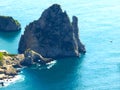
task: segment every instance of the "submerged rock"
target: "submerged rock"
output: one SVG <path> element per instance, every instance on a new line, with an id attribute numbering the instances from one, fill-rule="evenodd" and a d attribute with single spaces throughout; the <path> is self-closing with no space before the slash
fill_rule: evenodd
<path id="1" fill-rule="evenodd" d="M 0 16 L 0 31 L 17 31 L 21 30 L 21 26 L 19 22 L 11 17 L 9 16 Z"/>
<path id="2" fill-rule="evenodd" d="M 59 4 L 54 4 L 44 11 L 41 16 L 38 20 L 34 21 L 27 26 L 26 27 L 24 33 L 24 35 L 22 35 L 19 43 L 19 47 L 18 49 L 19 53 L 23 53 L 28 49 L 34 50 L 36 52 L 43 56 L 43 57 L 52 58 L 67 57 L 78 56 L 82 53 L 85 53 L 86 51 L 84 46 L 81 42 L 79 38 L 78 20 L 79 19 L 75 16 L 73 16 L 73 20 L 71 23 L 68 16 L 66 12 L 65 11 L 63 12 Z"/>

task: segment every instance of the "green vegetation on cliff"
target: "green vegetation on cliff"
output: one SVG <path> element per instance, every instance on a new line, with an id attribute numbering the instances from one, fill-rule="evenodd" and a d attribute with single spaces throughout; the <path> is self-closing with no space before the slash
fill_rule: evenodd
<path id="1" fill-rule="evenodd" d="M 4 65 L 3 64 L 3 56 L 4 56 L 2 52 L 0 52 L 0 66 Z"/>
<path id="2" fill-rule="evenodd" d="M 20 25 L 20 23 L 16 20 L 14 20 L 16 25 Z"/>
<path id="3" fill-rule="evenodd" d="M 10 18 L 10 16 L 0 16 L 0 18 Z"/>
<path id="4" fill-rule="evenodd" d="M 9 16 L 0 16 L 0 18 L 8 19 L 6 18 L 12 18 L 16 25 L 20 25 L 21 24 L 17 21 L 19 20 L 16 20 Z"/>

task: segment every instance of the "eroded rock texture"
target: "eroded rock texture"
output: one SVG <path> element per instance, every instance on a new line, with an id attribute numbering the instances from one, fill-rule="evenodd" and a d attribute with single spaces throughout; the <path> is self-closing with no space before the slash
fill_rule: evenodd
<path id="1" fill-rule="evenodd" d="M 9 16 L 0 16 L 0 31 L 8 31 L 6 32 L 11 31 L 17 31 L 21 30 L 21 26 L 19 22 L 11 17 Z"/>
<path id="2" fill-rule="evenodd" d="M 73 16 L 73 19 L 71 23 L 69 19 L 69 18 L 66 12 L 63 12 L 59 4 L 54 4 L 44 11 L 41 16 L 38 20 L 34 21 L 27 26 L 26 27 L 24 33 L 21 37 L 19 44 L 19 48 L 18 49 L 19 53 L 23 53 L 28 49 L 34 50 L 35 51 L 40 54 L 44 57 L 51 58 L 71 57 L 78 56 L 82 53 L 86 53 L 84 45 L 80 42 L 79 35 L 78 24 L 78 20 L 76 16 Z"/>

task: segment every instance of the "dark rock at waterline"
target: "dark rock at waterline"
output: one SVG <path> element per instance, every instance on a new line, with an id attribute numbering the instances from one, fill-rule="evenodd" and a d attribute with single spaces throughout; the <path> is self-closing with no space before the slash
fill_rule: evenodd
<path id="1" fill-rule="evenodd" d="M 0 31 L 17 31 L 21 30 L 21 26 L 19 22 L 11 17 L 9 16 L 0 16 Z"/>
<path id="2" fill-rule="evenodd" d="M 26 26 L 24 33 L 21 37 L 19 44 L 19 48 L 18 49 L 19 53 L 23 53 L 29 48 L 40 54 L 44 57 L 56 58 L 63 57 L 71 57 L 78 56 L 82 53 L 85 53 L 86 51 L 84 46 L 81 42 L 79 38 L 78 20 L 79 19 L 75 16 L 73 16 L 73 18 L 72 23 L 71 23 L 67 14 L 65 11 L 63 12 L 59 4 L 54 4 L 44 11 L 39 19 L 30 23 L 28 26 Z M 32 64 L 32 61 L 31 62 Z"/>
<path id="3" fill-rule="evenodd" d="M 24 60 L 20 63 L 25 66 L 30 66 L 37 63 L 38 64 L 42 64 L 40 65 L 45 64 L 49 62 L 54 60 L 50 58 L 45 58 L 43 57 L 38 53 L 32 50 L 29 49 L 25 51 L 24 56 Z"/>

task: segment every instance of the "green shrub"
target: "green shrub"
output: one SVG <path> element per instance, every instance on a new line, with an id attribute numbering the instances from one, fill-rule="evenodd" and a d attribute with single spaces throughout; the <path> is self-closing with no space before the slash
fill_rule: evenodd
<path id="1" fill-rule="evenodd" d="M 3 54 L 4 53 L 0 52 L 0 66 L 4 65 L 3 64 Z"/>
<path id="2" fill-rule="evenodd" d="M 16 25 L 20 25 L 20 23 L 16 20 L 14 20 Z"/>

